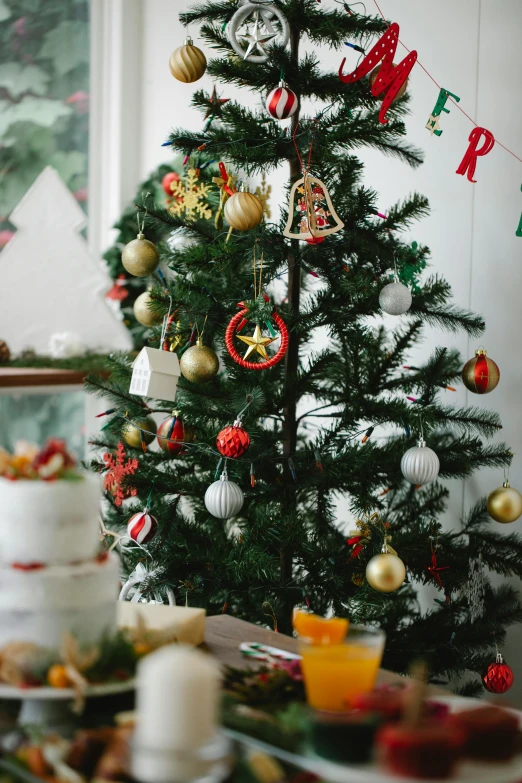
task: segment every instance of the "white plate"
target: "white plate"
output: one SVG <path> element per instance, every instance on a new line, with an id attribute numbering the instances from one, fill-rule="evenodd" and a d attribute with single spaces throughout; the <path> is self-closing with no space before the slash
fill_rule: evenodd
<path id="1" fill-rule="evenodd" d="M 0 684 L 0 699 L 41 700 L 62 700 L 75 698 L 75 691 L 71 688 L 66 688 L 60 689 L 47 686 L 20 688 L 3 684 Z M 135 689 L 135 680 L 132 678 L 121 682 L 108 683 L 88 686 L 85 693 L 86 698 L 99 697 L 122 693 Z"/>
<path id="2" fill-rule="evenodd" d="M 226 729 L 225 733 L 231 738 L 238 741 L 242 744 L 262 751 L 296 767 L 311 772 L 332 783 L 426 783 L 426 779 L 416 779 L 387 774 L 374 763 L 361 765 L 343 765 L 329 761 L 311 753 L 305 756 L 292 753 L 252 738 L 238 732 Z M 522 783 L 522 754 L 510 762 L 504 763 L 473 762 L 469 761 L 463 762 L 458 766 L 456 775 L 443 781 L 430 779 L 430 783 L 500 783 Z M 468 698 L 452 696 L 436 696 L 431 700 L 447 703 L 453 713 L 474 707 L 491 706 L 486 702 Z M 509 710 L 518 716 L 522 725 L 522 713 L 515 710 Z"/>

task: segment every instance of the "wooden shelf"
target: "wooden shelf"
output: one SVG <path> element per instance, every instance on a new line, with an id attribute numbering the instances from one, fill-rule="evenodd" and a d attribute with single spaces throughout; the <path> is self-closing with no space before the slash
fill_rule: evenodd
<path id="1" fill-rule="evenodd" d="M 0 370 L 0 388 L 10 388 L 54 386 L 77 386 L 83 384 L 88 372 L 84 371 L 53 369 L 35 368 L 2 367 Z M 103 373 L 104 376 L 108 374 Z"/>

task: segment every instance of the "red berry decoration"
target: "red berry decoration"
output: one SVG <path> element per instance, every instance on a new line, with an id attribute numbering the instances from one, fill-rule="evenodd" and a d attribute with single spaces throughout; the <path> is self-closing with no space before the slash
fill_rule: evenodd
<path id="1" fill-rule="evenodd" d="M 165 174 L 162 180 L 162 187 L 164 191 L 168 196 L 172 196 L 172 191 L 171 187 L 172 183 L 180 180 L 180 176 L 175 172 L 169 172 Z"/>
<path id="2" fill-rule="evenodd" d="M 506 692 L 512 687 L 514 680 L 514 674 L 511 668 L 505 663 L 501 654 L 497 652 L 496 661 L 488 665 L 482 677 L 483 684 L 486 690 L 492 693 L 498 694 L 502 694 Z"/>
<path id="3" fill-rule="evenodd" d="M 172 415 L 162 422 L 157 431 L 158 436 L 157 440 L 162 450 L 176 456 L 182 451 L 184 444 L 193 442 L 195 437 L 195 431 L 191 426 L 184 423 L 177 411 L 173 411 Z"/>
<path id="4" fill-rule="evenodd" d="M 500 377 L 500 372 L 496 363 L 488 357 L 484 349 L 478 349 L 475 353 L 475 357 L 469 360 L 465 365 L 462 372 L 462 380 L 467 389 L 478 394 L 485 394 L 491 392 L 498 385 Z"/>
<path id="5" fill-rule="evenodd" d="M 250 445 L 250 438 L 247 432 L 242 427 L 242 423 L 237 419 L 233 425 L 225 428 L 217 435 L 216 442 L 217 449 L 224 457 L 235 458 L 241 457 L 248 449 Z"/>
<path id="6" fill-rule="evenodd" d="M 127 524 L 127 535 L 133 540 L 140 544 L 146 544 L 153 538 L 157 531 L 158 524 L 156 519 L 148 513 L 148 509 L 133 515 L 129 520 Z"/>

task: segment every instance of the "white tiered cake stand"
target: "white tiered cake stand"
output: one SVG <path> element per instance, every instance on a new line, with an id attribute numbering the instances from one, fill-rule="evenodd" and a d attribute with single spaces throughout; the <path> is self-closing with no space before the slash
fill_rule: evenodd
<path id="1" fill-rule="evenodd" d="M 76 695 L 74 690 L 70 688 L 59 689 L 46 686 L 21 688 L 0 683 L 0 699 L 13 700 L 21 700 L 22 704 L 18 719 L 19 725 L 42 725 L 48 728 L 62 729 L 74 725 L 76 716 L 72 709 L 73 703 Z M 94 685 L 88 686 L 85 692 L 86 699 L 115 695 L 131 691 L 135 689 L 135 679 L 130 679 L 122 682 Z"/>

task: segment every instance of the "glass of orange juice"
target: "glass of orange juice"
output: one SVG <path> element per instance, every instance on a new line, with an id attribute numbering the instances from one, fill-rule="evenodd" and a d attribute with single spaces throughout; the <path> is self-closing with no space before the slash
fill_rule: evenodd
<path id="1" fill-rule="evenodd" d="M 385 643 L 385 633 L 377 627 L 350 625 L 348 633 L 343 642 L 331 644 L 315 644 L 301 639 L 300 652 L 302 656 L 302 669 L 308 705 L 316 710 L 345 711 L 352 709 L 352 699 L 361 693 L 369 692 L 373 689 L 381 661 Z"/>

